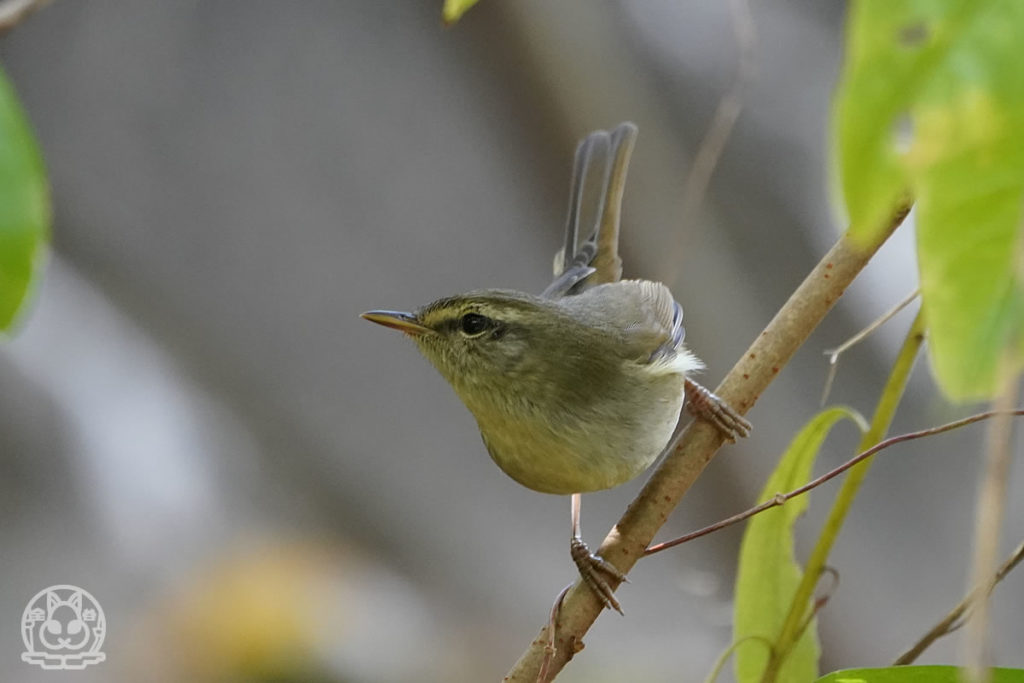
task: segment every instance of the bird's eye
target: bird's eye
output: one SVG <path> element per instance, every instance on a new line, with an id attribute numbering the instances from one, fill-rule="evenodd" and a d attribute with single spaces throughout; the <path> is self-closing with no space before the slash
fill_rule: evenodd
<path id="1" fill-rule="evenodd" d="M 475 336 L 480 334 L 487 330 L 491 325 L 491 320 L 484 316 L 474 313 L 465 313 L 460 320 L 460 328 L 463 333 L 469 336 Z"/>

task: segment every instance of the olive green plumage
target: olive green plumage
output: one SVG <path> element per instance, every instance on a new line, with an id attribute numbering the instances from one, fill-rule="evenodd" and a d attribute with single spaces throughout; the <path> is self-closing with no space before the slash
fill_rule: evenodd
<path id="1" fill-rule="evenodd" d="M 490 455 L 507 474 L 525 486 L 542 492 L 565 494 L 610 488 L 629 480 L 651 464 L 671 437 L 682 406 L 685 373 L 701 365 L 683 346 L 678 307 L 665 286 L 648 281 L 626 281 L 598 286 L 579 294 L 550 300 L 511 291 L 485 290 L 439 300 L 414 313 L 415 320 L 432 332 L 411 335 L 426 358 L 440 371 L 476 419 Z"/>
<path id="2" fill-rule="evenodd" d="M 620 281 L 621 263 L 618 253 L 619 220 L 627 163 L 638 132 L 632 123 L 622 123 L 611 132 L 594 131 L 577 147 L 564 245 L 555 256 L 554 280 L 539 296 L 504 290 L 481 290 L 438 300 L 414 312 L 370 311 L 362 317 L 406 333 L 454 389 L 476 419 L 488 452 L 503 471 L 528 488 L 555 494 L 573 494 L 571 555 L 582 577 L 606 607 L 622 612 L 613 588 L 626 578 L 616 566 L 591 552 L 580 537 L 580 493 L 609 488 L 628 481 L 650 466 L 671 440 L 686 397 L 691 412 L 715 425 L 727 440 L 749 434 L 750 424 L 720 399 L 686 377 L 702 363 L 683 346 L 682 309 L 663 284 L 640 280 Z"/>
<path id="3" fill-rule="evenodd" d="M 652 464 L 672 436 L 683 404 L 685 374 L 702 366 L 683 346 L 682 310 L 664 284 L 639 280 L 620 281 L 621 265 L 617 250 L 623 182 L 637 130 L 626 122 L 611 132 L 597 131 L 581 142 L 576 154 L 565 243 L 555 258 L 555 279 L 540 296 L 502 290 L 483 290 L 441 299 L 408 314 L 374 310 L 363 317 L 407 333 L 452 387 L 475 417 L 491 457 L 511 478 L 532 489 L 548 493 L 569 494 L 610 488 L 631 479 Z"/>

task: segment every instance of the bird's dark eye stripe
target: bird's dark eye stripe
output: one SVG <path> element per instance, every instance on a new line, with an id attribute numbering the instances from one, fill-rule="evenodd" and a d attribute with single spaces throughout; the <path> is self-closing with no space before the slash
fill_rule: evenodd
<path id="1" fill-rule="evenodd" d="M 478 335 L 492 327 L 493 321 L 485 316 L 475 313 L 470 312 L 462 315 L 459 321 L 459 329 L 465 334 L 472 336 Z"/>

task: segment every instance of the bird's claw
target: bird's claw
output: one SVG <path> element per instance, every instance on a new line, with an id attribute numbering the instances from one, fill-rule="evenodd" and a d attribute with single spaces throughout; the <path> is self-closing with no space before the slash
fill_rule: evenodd
<path id="1" fill-rule="evenodd" d="M 617 583 L 628 582 L 626 575 L 613 565 L 591 551 L 584 541 L 578 537 L 574 537 L 571 542 L 571 556 L 583 580 L 592 590 L 606 608 L 613 609 L 620 614 L 624 614 L 619 603 L 614 596 L 614 589 L 604 575 L 612 579 Z"/>
<path id="2" fill-rule="evenodd" d="M 719 397 L 701 385 L 688 378 L 685 383 L 686 403 L 687 410 L 696 417 L 711 423 L 731 442 L 735 442 L 737 438 L 744 438 L 749 436 L 753 425 L 727 403 Z"/>

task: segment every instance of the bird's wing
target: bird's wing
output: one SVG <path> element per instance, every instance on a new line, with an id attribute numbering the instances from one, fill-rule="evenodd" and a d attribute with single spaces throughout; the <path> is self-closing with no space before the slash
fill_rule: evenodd
<path id="1" fill-rule="evenodd" d="M 616 287 L 629 294 L 625 298 L 634 308 L 637 320 L 634 324 L 625 326 L 626 336 L 635 340 L 651 362 L 674 356 L 684 341 L 683 312 L 682 308 L 665 285 L 657 282 L 638 280 L 632 280 L 619 283 Z"/>
<path id="2" fill-rule="evenodd" d="M 620 336 L 622 356 L 641 362 L 652 362 L 673 358 L 681 349 L 685 336 L 682 309 L 666 286 L 660 283 L 642 280 L 626 280 L 594 287 L 577 297 L 564 298 L 560 304 L 574 310 L 576 318 L 585 320 L 588 326 Z"/>
<path id="3" fill-rule="evenodd" d="M 629 122 L 624 122 L 611 131 L 594 131 L 577 146 L 572 180 L 565 243 L 555 257 L 554 280 L 542 293 L 543 298 L 556 298 L 581 292 L 598 284 L 617 282 L 621 276 L 621 260 L 618 254 L 619 227 L 624 186 L 629 160 L 638 132 L 637 126 Z M 581 230 L 588 235 L 580 242 Z"/>

